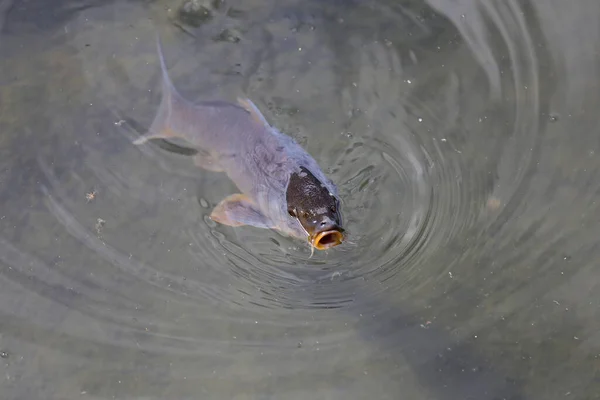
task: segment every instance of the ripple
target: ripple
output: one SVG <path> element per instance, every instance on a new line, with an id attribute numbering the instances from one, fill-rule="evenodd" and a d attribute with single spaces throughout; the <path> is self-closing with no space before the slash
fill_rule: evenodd
<path id="1" fill-rule="evenodd" d="M 359 62 L 354 62 L 343 72 L 350 80 L 337 80 L 336 90 L 341 94 L 339 121 L 325 114 L 314 114 L 306 107 L 284 103 L 278 91 L 314 78 L 314 71 L 329 71 L 335 58 L 316 58 L 315 52 L 303 57 L 295 47 L 271 42 L 279 54 L 271 52 L 252 57 L 253 70 L 245 76 L 244 87 L 261 87 L 263 66 L 275 71 L 276 58 L 288 56 L 284 67 L 294 78 L 284 86 L 274 78 L 268 85 L 277 110 L 294 109 L 293 113 L 279 112 L 270 107 L 266 111 L 273 124 L 284 129 L 296 124 L 293 135 L 310 151 L 318 146 L 310 132 L 322 130 L 328 124 L 341 128 L 341 132 L 312 153 L 339 186 L 349 236 L 344 246 L 311 257 L 306 243 L 247 227 L 234 229 L 213 224 L 205 215 L 232 189 L 200 194 L 207 207 L 190 209 L 189 195 L 196 191 L 175 181 L 179 179 L 225 179 L 220 175 L 199 171 L 192 172 L 185 157 L 172 158 L 166 151 L 147 146 L 135 150 L 153 170 L 147 170 L 146 179 L 113 166 L 105 166 L 88 146 L 89 164 L 100 182 L 119 197 L 130 196 L 145 204 L 146 213 L 157 212 L 161 201 L 185 198 L 179 211 L 198 215 L 176 236 L 186 244 L 191 263 L 204 266 L 202 280 L 189 274 L 184 282 L 176 273 L 159 272 L 159 269 L 115 258 L 116 254 L 90 242 L 89 246 L 142 279 L 178 295 L 238 309 L 323 309 L 357 306 L 357 285 L 362 286 L 361 302 L 399 290 L 411 290 L 414 281 L 436 279 L 447 274 L 454 263 L 428 263 L 439 249 L 452 245 L 461 234 L 477 226 L 499 174 L 513 178 L 499 185 L 512 188 L 503 194 L 500 216 L 510 211 L 520 184 L 526 185 L 527 172 L 535 157 L 537 101 L 536 61 L 526 27 L 513 2 L 497 8 L 486 6 L 462 13 L 453 8 L 448 15 L 468 37 L 466 42 L 471 48 L 470 56 L 484 73 L 478 80 L 466 80 L 474 72 L 451 58 L 422 70 L 417 56 L 402 57 L 398 47 L 383 40 L 361 43 L 351 40 L 345 45 L 350 52 L 360 49 Z M 77 223 L 53 202 L 53 210 L 71 231 Z M 158 169 L 172 176 L 168 183 L 148 184 Z M 513 115 L 513 123 L 507 121 L 501 129 L 493 126 L 492 115 Z M 500 64 L 497 49 L 506 50 L 511 73 L 504 73 L 505 63 Z M 487 80 L 488 93 L 473 88 L 482 78 Z M 218 51 L 222 43 L 207 43 L 204 52 Z M 323 33 L 309 30 L 301 33 L 307 39 Z M 498 102 L 498 97 L 514 95 L 514 102 Z M 489 41 L 501 39 L 505 45 L 490 47 Z M 112 110 L 117 106 L 111 96 L 104 96 Z M 480 153 L 483 148 L 500 150 L 492 154 Z M 313 69 L 303 67 L 309 56 Z M 512 124 L 511 134 L 499 133 Z M 91 237 L 80 229 L 72 234 Z M 436 4 L 437 11 L 444 12 L 444 4 Z M 476 130 L 482 133 L 476 138 L 470 132 Z M 463 92 L 476 94 L 464 99 Z M 310 114 L 311 124 L 303 125 Z M 214 279 L 219 285 L 206 284 Z M 487 16 L 495 25 L 487 25 Z M 132 136 L 124 129 L 125 138 Z"/>

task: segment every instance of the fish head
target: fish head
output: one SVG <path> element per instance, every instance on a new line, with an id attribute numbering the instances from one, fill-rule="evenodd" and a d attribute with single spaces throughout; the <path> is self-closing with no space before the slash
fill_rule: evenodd
<path id="1" fill-rule="evenodd" d="M 289 215 L 298 221 L 307 235 L 309 243 L 318 250 L 325 250 L 341 244 L 344 240 L 344 232 L 339 201 L 335 195 L 306 168 L 301 167 L 300 172 L 295 172 L 291 175 L 287 190 L 286 197 Z"/>

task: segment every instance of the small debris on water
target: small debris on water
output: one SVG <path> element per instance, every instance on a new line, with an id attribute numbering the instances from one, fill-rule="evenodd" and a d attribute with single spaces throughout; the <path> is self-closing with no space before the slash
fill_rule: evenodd
<path id="1" fill-rule="evenodd" d="M 86 193 L 85 198 L 86 198 L 86 202 L 88 203 L 94 200 L 95 200 L 96 197 L 98 193 L 94 188 L 91 192 Z"/>
<path id="2" fill-rule="evenodd" d="M 199 27 L 209 20 L 213 18 L 220 5 L 221 1 L 217 0 L 210 1 L 208 0 L 188 0 L 182 4 L 178 11 L 178 17 L 180 21 L 187 25 L 195 27 Z"/>
<path id="3" fill-rule="evenodd" d="M 102 234 L 102 231 L 106 221 L 100 218 L 98 218 L 95 225 L 95 229 L 97 234 L 100 235 Z"/>
<path id="4" fill-rule="evenodd" d="M 9 357 L 9 356 L 8 352 L 2 350 L 1 352 L 0 350 L 0 357 L 5 359 Z"/>
<path id="5" fill-rule="evenodd" d="M 219 34 L 214 37 L 213 40 L 223 42 L 238 43 L 241 39 L 241 33 L 235 29 L 231 29 L 227 28 L 228 29 L 225 29 Z"/>
<path id="6" fill-rule="evenodd" d="M 333 281 L 335 277 L 341 277 L 342 275 L 343 274 L 339 271 L 334 271 L 336 272 L 332 273 L 330 280 Z"/>
<path id="7" fill-rule="evenodd" d="M 493 211 L 497 210 L 501 205 L 501 203 L 500 199 L 494 196 L 492 196 L 488 199 L 487 204 L 487 208 Z"/>

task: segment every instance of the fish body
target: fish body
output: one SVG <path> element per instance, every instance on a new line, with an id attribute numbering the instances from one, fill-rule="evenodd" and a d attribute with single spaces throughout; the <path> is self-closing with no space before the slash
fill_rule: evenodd
<path id="1" fill-rule="evenodd" d="M 182 138 L 199 152 L 194 156 L 195 165 L 216 172 L 225 172 L 241 192 L 227 197 L 220 202 L 211 213 L 211 220 L 230 226 L 246 225 L 277 230 L 285 234 L 300 238 L 307 238 L 313 247 L 322 250 L 338 245 L 344 240 L 339 198 L 336 186 L 323 173 L 315 160 L 290 137 L 273 128 L 250 99 L 237 98 L 237 104 L 224 101 L 205 101 L 192 103 L 179 94 L 169 78 L 160 43 L 157 39 L 157 47 L 162 73 L 162 98 L 156 115 L 148 132 L 133 142 L 138 145 L 152 139 Z"/>

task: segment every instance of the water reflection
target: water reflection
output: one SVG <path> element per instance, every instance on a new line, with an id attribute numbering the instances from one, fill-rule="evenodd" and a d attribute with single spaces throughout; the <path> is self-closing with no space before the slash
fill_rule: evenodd
<path id="1" fill-rule="evenodd" d="M 594 398 L 600 389 L 594 373 L 597 357 L 596 201 L 597 101 L 598 62 L 593 39 L 600 37 L 597 3 L 580 1 L 577 7 L 558 1 L 480 3 L 470 0 L 447 2 L 338 1 L 166 2 L 57 2 L 49 15 L 46 2 L 5 2 L 1 4 L 0 169 L 0 286 L 0 364 L 4 371 L 3 392 L 10 398 L 228 398 L 358 398 L 513 399 Z M 301 142 L 341 189 L 350 243 L 311 258 L 308 246 L 273 232 L 216 225 L 206 218 L 219 200 L 236 190 L 223 175 L 196 170 L 186 150 L 166 142 L 137 148 L 130 143 L 150 121 L 158 105 L 160 76 L 154 45 L 156 29 L 161 33 L 171 77 L 187 98 L 232 98 L 243 93 L 254 100 L 272 123 Z"/>

